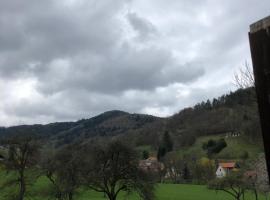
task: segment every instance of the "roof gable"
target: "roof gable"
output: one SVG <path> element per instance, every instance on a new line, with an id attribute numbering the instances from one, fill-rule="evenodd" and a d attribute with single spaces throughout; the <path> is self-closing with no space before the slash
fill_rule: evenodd
<path id="1" fill-rule="evenodd" d="M 236 163 L 234 162 L 228 162 L 226 163 L 219 163 L 219 167 L 220 166 L 224 168 L 235 168 L 236 167 Z"/>

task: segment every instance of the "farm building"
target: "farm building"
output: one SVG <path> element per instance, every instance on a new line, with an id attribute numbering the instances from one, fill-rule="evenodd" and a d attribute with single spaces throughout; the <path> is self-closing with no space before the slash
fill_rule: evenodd
<path id="1" fill-rule="evenodd" d="M 221 162 L 223 163 L 219 163 L 218 166 L 216 173 L 217 178 L 221 178 L 226 176 L 229 173 L 234 170 L 237 170 L 239 167 L 237 163 L 235 162 Z"/>
<path id="2" fill-rule="evenodd" d="M 159 171 L 164 169 L 164 165 L 158 161 L 156 157 L 149 157 L 148 159 L 144 160 L 140 160 L 139 164 L 139 168 L 145 171 L 155 172 L 159 172 Z"/>

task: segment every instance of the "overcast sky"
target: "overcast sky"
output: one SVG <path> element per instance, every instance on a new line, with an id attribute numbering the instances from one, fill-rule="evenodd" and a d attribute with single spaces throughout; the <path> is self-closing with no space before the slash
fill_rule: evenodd
<path id="1" fill-rule="evenodd" d="M 44 1 L 32 0 L 0 0 L 0 126 L 7 126 L 21 124 L 46 123 L 57 121 L 67 121 L 88 118 L 106 111 L 116 109 L 130 112 L 143 113 L 161 116 L 169 116 L 187 106 L 191 106 L 200 101 L 215 97 L 235 89 L 233 83 L 233 75 L 246 61 L 250 62 L 250 53 L 247 33 L 250 24 L 270 14 L 270 0 L 264 0 L 125 0 L 48 0 Z"/>

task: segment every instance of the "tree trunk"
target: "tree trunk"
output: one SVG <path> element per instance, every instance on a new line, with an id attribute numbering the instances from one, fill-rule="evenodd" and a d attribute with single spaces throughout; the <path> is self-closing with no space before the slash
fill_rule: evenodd
<path id="1" fill-rule="evenodd" d="M 19 197 L 18 198 L 19 200 L 23 200 L 24 198 L 25 193 L 26 189 L 24 176 L 24 172 L 23 169 L 20 173 L 20 184 L 19 182 L 20 186 Z"/>
<path id="2" fill-rule="evenodd" d="M 241 200 L 241 196 L 243 196 L 241 194 L 237 194 L 236 199 L 237 200 Z"/>
<path id="3" fill-rule="evenodd" d="M 258 200 L 258 194 L 256 189 L 254 189 L 255 199 Z"/>
<path id="4" fill-rule="evenodd" d="M 73 198 L 73 193 L 71 192 L 69 192 L 68 197 L 69 200 L 72 200 Z"/>
<path id="5" fill-rule="evenodd" d="M 112 193 L 108 194 L 107 195 L 109 199 L 110 200 L 116 200 L 116 195 L 114 194 L 110 194 Z"/>

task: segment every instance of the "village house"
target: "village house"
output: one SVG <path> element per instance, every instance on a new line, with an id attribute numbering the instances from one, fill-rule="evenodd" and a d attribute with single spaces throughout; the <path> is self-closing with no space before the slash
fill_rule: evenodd
<path id="1" fill-rule="evenodd" d="M 235 162 L 221 162 L 223 163 L 219 163 L 218 166 L 216 173 L 216 177 L 219 178 L 225 177 L 225 176 L 231 172 L 231 171 L 236 170 L 239 168 L 238 164 Z"/>
<path id="2" fill-rule="evenodd" d="M 232 132 L 227 132 L 225 138 L 236 137 L 242 136 L 241 135 L 241 133 L 237 131 L 230 131 Z"/>
<path id="3" fill-rule="evenodd" d="M 163 163 L 159 162 L 156 157 L 149 157 L 149 158 L 144 160 L 140 160 L 139 164 L 139 168 L 145 171 L 154 172 L 159 172 L 164 169 L 164 167 Z"/>

